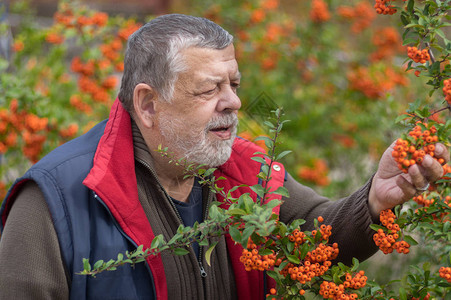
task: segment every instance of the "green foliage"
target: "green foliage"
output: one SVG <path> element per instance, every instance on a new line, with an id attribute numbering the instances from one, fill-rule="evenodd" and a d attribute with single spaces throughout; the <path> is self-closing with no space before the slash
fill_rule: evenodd
<path id="1" fill-rule="evenodd" d="M 184 166 L 188 176 L 198 176 L 203 184 L 225 199 L 229 209 L 222 208 L 219 203 L 212 204 L 205 222 L 189 227 L 180 226 L 174 236 L 167 242 L 161 235 L 155 237 L 149 250 L 140 246 L 135 251 L 118 254 L 117 260 L 97 261 L 92 266 L 88 260 L 83 261 L 85 275 L 114 270 L 121 265 L 144 262 L 147 256 L 170 250 L 174 255 L 185 255 L 193 241 L 209 248 L 205 254 L 208 264 L 216 245 L 215 238 L 227 233 L 244 248 L 253 243 L 258 246 L 258 254 L 262 256 L 276 255 L 281 261 L 266 273 L 277 281 L 277 294 L 287 299 L 304 299 L 318 294 L 324 282 L 343 284 L 347 273 L 355 275 L 359 267 L 374 269 L 371 265 L 354 260 L 352 266 L 336 265 L 311 281 L 301 283 L 281 273 L 294 265 L 304 265 L 310 252 L 327 242 L 317 219 L 314 225 L 318 232 L 305 232 L 304 242 L 298 245 L 289 238 L 305 221 L 299 219 L 291 224 L 279 223 L 271 211 L 281 203 L 277 200 L 267 201 L 270 195 L 288 196 L 286 189 L 271 190 L 265 185 L 271 178 L 272 163 L 280 160 L 285 163 L 289 172 L 303 183 L 314 187 L 327 196 L 337 197 L 347 195 L 375 171 L 375 165 L 385 148 L 406 128 L 411 129 L 417 122 L 437 122 L 439 139 L 449 147 L 451 124 L 449 117 L 450 104 L 440 91 L 451 74 L 450 56 L 451 42 L 448 37 L 450 0 L 400 1 L 397 16 L 375 16 L 373 1 L 305 1 L 289 2 L 269 0 L 234 1 L 222 0 L 190 0 L 182 12 L 206 17 L 220 24 L 234 35 L 236 51 L 243 79 L 240 91 L 243 107 L 240 117 L 240 134 L 264 147 L 267 153 L 256 153 L 253 159 L 263 165 L 258 177 L 263 183 L 249 188 L 259 196 L 255 203 L 248 193 L 234 198 L 231 193 L 242 186 L 237 186 L 226 192 L 217 186 L 214 169 L 171 159 L 172 163 Z M 36 23 L 34 14 L 25 1 L 13 1 L 10 11 L 21 16 L 20 24 L 13 28 L 12 59 L 0 59 L 0 151 L 3 155 L 0 167 L 0 190 L 3 194 L 15 177 L 56 146 L 86 131 L 99 120 L 107 117 L 109 107 L 117 92 L 116 83 L 121 74 L 123 50 L 127 37 L 140 25 L 132 18 L 106 16 L 76 2 L 61 0 L 52 25 L 44 28 Z M 402 238 L 418 249 L 404 265 L 410 266 L 397 278 L 389 278 L 395 261 L 390 259 L 377 283 L 369 281 L 365 288 L 354 291 L 363 299 L 423 299 L 428 294 L 440 299 L 450 294 L 450 283 L 438 275 L 439 266 L 451 266 L 449 203 L 449 172 L 435 184 L 436 190 L 427 196 L 433 201 L 428 207 L 411 202 L 395 209 L 398 224 L 402 227 Z M 406 49 L 400 45 L 427 49 L 431 59 L 423 64 L 406 57 Z M 9 29 L 1 23 L 0 36 L 5 36 Z M 282 111 L 277 107 L 283 107 L 289 122 L 281 120 Z M 321 11 L 315 11 L 314 3 L 323 3 Z M 170 156 L 167 149 L 159 149 L 161 154 Z M 371 225 L 376 232 L 384 226 Z"/>

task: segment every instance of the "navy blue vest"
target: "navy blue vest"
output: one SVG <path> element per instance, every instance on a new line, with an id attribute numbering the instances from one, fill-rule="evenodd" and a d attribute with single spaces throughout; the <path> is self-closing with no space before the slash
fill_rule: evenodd
<path id="1" fill-rule="evenodd" d="M 104 131 L 106 120 L 91 129 L 88 133 L 57 148 L 29 169 L 24 176 L 16 181 L 15 188 L 28 180 L 34 180 L 43 192 L 51 213 L 53 221 L 59 240 L 61 250 L 67 271 L 71 278 L 70 299 L 155 299 L 155 291 L 151 274 L 146 263 L 137 264 L 134 269 L 129 265 L 120 266 L 115 272 L 104 272 L 94 277 L 76 274 L 83 270 L 83 258 L 88 258 L 91 263 L 101 259 L 106 261 L 117 258 L 117 254 L 136 249 L 136 245 L 124 234 L 100 198 L 91 190 L 82 184 L 93 164 L 93 158 L 99 141 Z M 1 207 L 0 215 L 4 215 L 9 204 L 9 194 Z M 0 229 L 3 230 L 3 222 L 0 222 Z M 14 186 L 9 193 L 15 191 Z"/>

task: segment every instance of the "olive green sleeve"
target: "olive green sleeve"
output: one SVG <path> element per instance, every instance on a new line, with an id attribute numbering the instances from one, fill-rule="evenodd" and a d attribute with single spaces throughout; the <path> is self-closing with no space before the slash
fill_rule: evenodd
<path id="1" fill-rule="evenodd" d="M 69 299 L 69 287 L 68 280 L 66 275 L 57 237 L 43 194 L 34 182 L 27 182 L 15 200 L 8 216 L 0 242 L 0 299 L 31 299 L 35 300 L 54 299 Z"/>
<path id="2" fill-rule="evenodd" d="M 348 197 L 335 201 L 319 195 L 312 189 L 297 182 L 289 175 L 284 185 L 289 191 L 290 197 L 282 199 L 285 202 L 281 205 L 280 216 L 280 220 L 287 224 L 296 219 L 303 219 L 307 221 L 302 227 L 303 230 L 313 230 L 313 220 L 319 216 L 324 218 L 323 224 L 332 225 L 332 234 L 330 238 L 330 243 L 338 243 L 340 252 L 337 260 L 347 264 L 351 263 L 353 257 L 363 260 L 374 254 L 377 250 L 372 238 L 374 232 L 369 226 L 375 221 L 371 217 L 368 205 L 368 197 L 371 181 L 370 179 L 365 185 Z"/>

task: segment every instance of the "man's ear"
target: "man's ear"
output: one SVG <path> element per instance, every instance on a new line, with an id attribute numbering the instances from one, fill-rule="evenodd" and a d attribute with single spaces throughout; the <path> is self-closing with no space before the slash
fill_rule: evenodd
<path id="1" fill-rule="evenodd" d="M 157 93 L 153 88 L 148 85 L 143 83 L 139 83 L 139 84 L 135 86 L 133 96 L 133 101 L 135 116 L 144 127 L 150 128 L 153 126 L 155 113 L 155 107 L 157 100 Z"/>

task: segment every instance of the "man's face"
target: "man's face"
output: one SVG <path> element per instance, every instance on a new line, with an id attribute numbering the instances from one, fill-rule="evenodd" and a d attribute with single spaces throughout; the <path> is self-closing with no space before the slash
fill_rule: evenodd
<path id="1" fill-rule="evenodd" d="M 235 137 L 238 122 L 236 113 L 242 104 L 236 93 L 240 80 L 240 75 L 237 62 L 235 58 L 234 47 L 231 45 L 222 50 L 217 50 L 202 48 L 188 48 L 182 52 L 186 70 L 179 74 L 175 87 L 172 103 L 159 103 L 162 107 L 158 116 L 157 121 L 163 145 L 167 146 L 169 152 L 173 152 L 179 157 L 185 157 L 189 163 L 205 164 L 211 167 L 216 167 L 223 164 L 230 157 L 232 146 Z"/>

